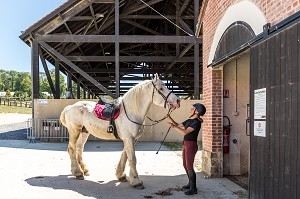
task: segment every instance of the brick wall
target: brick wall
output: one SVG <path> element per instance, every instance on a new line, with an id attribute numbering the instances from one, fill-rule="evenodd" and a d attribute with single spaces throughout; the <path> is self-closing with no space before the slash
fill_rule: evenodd
<path id="1" fill-rule="evenodd" d="M 210 49 L 214 36 L 214 34 L 219 23 L 228 8 L 228 7 L 243 0 L 210 0 L 207 6 L 203 20 L 203 95 L 204 103 L 207 109 L 202 135 L 203 145 L 203 150 L 210 153 L 217 153 L 217 155 L 209 155 L 209 157 L 221 157 L 222 149 L 222 122 L 223 78 L 223 71 L 210 68 L 207 68 L 208 60 Z M 300 10 L 300 0 L 248 0 L 259 8 L 266 18 L 267 22 L 274 25 Z M 217 167 L 222 176 L 222 160 L 218 160 L 206 160 L 205 163 L 210 165 L 210 167 Z M 211 176 L 219 176 L 213 174 Z"/>

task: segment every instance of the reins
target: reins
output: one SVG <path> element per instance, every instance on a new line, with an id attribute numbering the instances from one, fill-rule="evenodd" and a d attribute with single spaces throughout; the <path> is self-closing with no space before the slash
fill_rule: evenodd
<path id="1" fill-rule="evenodd" d="M 124 102 L 122 101 L 123 106 L 124 108 L 125 114 L 129 121 L 131 121 L 133 123 L 143 126 L 153 126 L 161 122 L 166 119 L 166 116 L 159 120 L 153 120 L 147 116 L 147 118 L 153 122 L 155 123 L 153 123 L 148 125 L 139 123 L 130 119 L 127 113 Z M 171 107 L 168 112 L 168 116 L 172 111 L 171 110 Z"/>

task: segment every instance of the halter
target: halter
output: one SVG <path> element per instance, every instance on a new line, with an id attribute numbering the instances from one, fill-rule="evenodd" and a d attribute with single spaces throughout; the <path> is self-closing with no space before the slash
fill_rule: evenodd
<path id="1" fill-rule="evenodd" d="M 123 99 L 122 102 L 125 113 L 126 117 L 127 115 L 128 120 L 129 120 L 133 123 L 143 126 L 153 126 L 157 124 L 167 118 L 166 117 L 166 116 L 163 118 L 159 120 L 153 120 L 147 116 L 147 118 L 153 122 L 155 123 L 149 125 L 145 125 L 134 121 L 130 119 L 127 113 Z M 151 81 L 153 86 L 152 98 L 152 102 L 153 104 L 154 90 L 155 90 L 160 94 L 165 101 L 164 106 L 165 109 L 166 107 L 166 103 L 168 102 L 167 100 L 170 95 L 172 92 L 170 91 L 167 96 L 164 96 L 164 94 L 158 90 L 153 82 L 154 81 Z M 168 111 L 168 115 L 172 112 L 170 107 L 170 109 Z"/>

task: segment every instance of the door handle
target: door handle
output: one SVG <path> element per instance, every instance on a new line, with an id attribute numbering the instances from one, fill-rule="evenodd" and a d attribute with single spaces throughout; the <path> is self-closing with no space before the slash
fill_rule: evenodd
<path id="1" fill-rule="evenodd" d="M 250 118 L 246 119 L 246 135 L 249 136 L 251 135 L 249 134 L 248 133 L 248 126 L 250 123 L 250 119 L 248 119 Z"/>

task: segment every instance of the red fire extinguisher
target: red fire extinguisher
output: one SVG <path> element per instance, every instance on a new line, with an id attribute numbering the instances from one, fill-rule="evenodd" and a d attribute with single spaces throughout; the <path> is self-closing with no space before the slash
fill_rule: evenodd
<path id="1" fill-rule="evenodd" d="M 228 125 L 223 125 L 223 154 L 228 154 L 229 152 L 229 145 L 230 137 L 229 139 L 230 135 L 230 121 L 228 117 L 227 116 L 223 116 L 224 119 L 225 117 L 228 121 Z"/>

